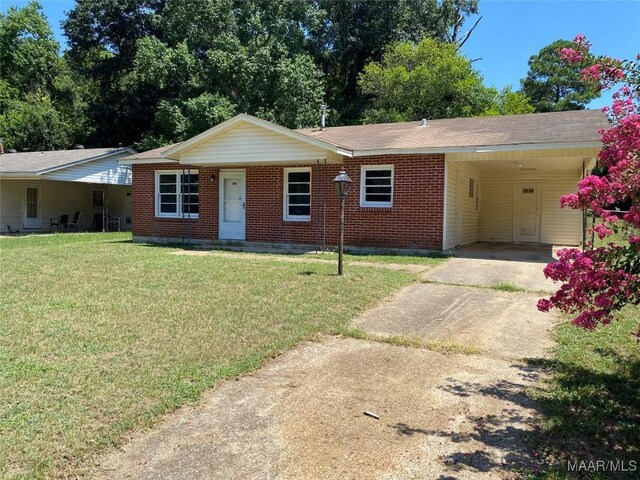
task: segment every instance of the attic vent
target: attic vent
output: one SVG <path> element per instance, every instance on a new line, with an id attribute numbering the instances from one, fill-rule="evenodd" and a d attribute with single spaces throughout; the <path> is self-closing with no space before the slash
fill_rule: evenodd
<path id="1" fill-rule="evenodd" d="M 424 118 L 421 120 L 421 124 L 419 125 L 423 126 L 427 126 L 427 120 L 428 119 Z"/>

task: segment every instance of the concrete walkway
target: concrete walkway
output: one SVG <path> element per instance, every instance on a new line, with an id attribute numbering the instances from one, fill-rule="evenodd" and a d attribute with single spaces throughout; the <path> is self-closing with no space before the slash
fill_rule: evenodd
<path id="1" fill-rule="evenodd" d="M 536 295 L 462 286 L 423 283 L 410 286 L 355 321 L 354 326 L 372 334 L 418 336 L 427 340 L 470 345 L 476 353 L 470 355 L 446 353 L 349 338 L 323 337 L 316 342 L 302 344 L 268 363 L 255 374 L 221 384 L 207 394 L 200 404 L 169 415 L 154 429 L 134 435 L 121 451 L 113 453 L 101 463 L 98 479 L 357 479 L 361 478 L 462 480 L 517 478 L 512 469 L 533 466 L 536 461 L 524 440 L 537 413 L 523 391 L 538 379 L 539 372 L 525 364 L 520 358 L 544 356 L 552 343 L 548 331 L 554 322 L 552 316 L 539 314 L 535 308 Z M 492 264 L 476 273 L 484 286 L 494 281 Z M 445 275 L 450 261 L 438 269 Z M 363 414 L 372 411 L 379 419 Z"/>

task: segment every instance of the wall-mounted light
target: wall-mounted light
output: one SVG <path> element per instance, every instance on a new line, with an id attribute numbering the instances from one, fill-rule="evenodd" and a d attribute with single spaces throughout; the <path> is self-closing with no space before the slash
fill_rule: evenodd
<path id="1" fill-rule="evenodd" d="M 212 182 L 214 182 L 216 177 L 215 175 L 211 175 L 210 180 Z"/>

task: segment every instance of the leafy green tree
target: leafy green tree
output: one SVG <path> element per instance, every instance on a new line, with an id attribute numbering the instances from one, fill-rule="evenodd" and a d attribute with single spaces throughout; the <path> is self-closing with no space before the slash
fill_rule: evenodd
<path id="1" fill-rule="evenodd" d="M 560 52 L 561 48 L 571 48 L 573 43 L 566 40 L 558 40 L 541 49 L 538 54 L 531 56 L 529 60 L 529 71 L 521 83 L 523 93 L 530 98 L 537 112 L 559 111 L 584 109 L 588 102 L 600 96 L 599 92 L 593 86 L 581 82 L 581 70 L 594 62 L 594 55 L 588 54 L 579 62 L 568 64 L 562 58 Z"/>
<path id="2" fill-rule="evenodd" d="M 6 146 L 20 150 L 64 149 L 74 143 L 83 142 L 89 129 L 85 121 L 86 97 L 87 91 L 83 79 L 74 77 L 65 58 L 59 57 L 59 46 L 38 2 L 34 1 L 22 8 L 10 7 L 6 14 L 0 14 L 0 134 L 5 140 Z"/>
<path id="3" fill-rule="evenodd" d="M 96 132 L 95 139 L 109 139 L 128 144 L 138 142 L 146 147 L 187 138 L 240 112 L 253 114 L 289 127 L 301 127 L 315 124 L 324 95 L 323 75 L 305 49 L 306 27 L 316 21 L 316 8 L 305 0 L 214 0 L 176 0 L 144 2 L 142 8 L 136 7 L 138 2 L 99 0 L 88 2 L 80 0 L 65 25 L 71 48 L 70 56 L 76 62 L 76 68 L 96 78 L 100 87 L 91 114 L 93 122 L 98 126 L 101 118 L 110 118 L 110 122 Z M 111 25 L 120 16 L 136 17 L 143 27 L 137 28 L 127 20 L 124 26 L 116 28 Z"/>
<path id="4" fill-rule="evenodd" d="M 0 60 L 2 80 L 10 87 L 24 93 L 31 93 L 41 90 L 50 90 L 57 72 L 59 43 L 54 39 L 52 30 L 43 14 L 39 2 L 33 1 L 23 8 L 9 7 L 6 14 L 0 13 Z"/>
<path id="5" fill-rule="evenodd" d="M 133 67 L 140 39 L 147 36 L 160 34 L 160 16 L 166 0 L 78 0 L 62 25 L 68 41 L 69 49 L 66 55 L 73 71 L 91 81 L 90 104 L 87 113 L 89 123 L 96 127 L 88 143 L 95 145 L 115 145 L 120 143 L 129 145 L 141 137 L 153 120 L 158 99 L 155 91 L 133 88 L 131 80 L 128 76 Z"/>
<path id="6" fill-rule="evenodd" d="M 62 149 L 70 146 L 74 139 L 74 127 L 66 116 L 56 108 L 50 97 L 37 94 L 28 94 L 24 100 L 9 100 L 7 110 L 0 115 L 0 133 L 5 139 L 6 145 L 19 150 L 51 150 Z"/>
<path id="7" fill-rule="evenodd" d="M 492 105 L 488 109 L 483 112 L 483 116 L 509 115 L 532 113 L 536 110 L 531 103 L 530 99 L 522 92 L 513 92 L 511 86 L 508 86 L 499 91 L 496 89 L 491 89 L 495 91 Z"/>
<path id="8" fill-rule="evenodd" d="M 432 39 L 425 39 L 416 45 L 408 42 L 395 44 L 385 54 L 381 63 L 373 62 L 367 65 L 360 77 L 359 83 L 363 93 L 371 97 L 371 106 L 364 112 L 364 123 L 406 121 L 427 118 L 433 119 L 481 115 L 493 106 L 496 90 L 485 88 L 480 74 L 472 68 L 471 61 L 459 54 L 455 45 L 442 43 Z"/>
<path id="9" fill-rule="evenodd" d="M 457 45 L 461 38 L 460 32 L 465 19 L 470 15 L 477 13 L 478 0 L 315 0 L 322 19 L 315 28 L 310 28 L 308 41 L 310 50 L 327 77 L 328 103 L 339 111 L 338 123 L 355 123 L 359 121 L 368 101 L 357 88 L 359 74 L 368 63 L 381 61 L 383 52 L 390 44 L 403 41 L 417 42 L 428 37 Z"/>

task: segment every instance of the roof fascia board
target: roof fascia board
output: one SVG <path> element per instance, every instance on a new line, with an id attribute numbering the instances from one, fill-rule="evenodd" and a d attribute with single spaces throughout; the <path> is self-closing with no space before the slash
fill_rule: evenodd
<path id="1" fill-rule="evenodd" d="M 305 135 L 267 121 L 252 116 L 247 114 L 240 114 L 195 136 L 166 151 L 161 155 L 165 158 L 171 158 L 175 159 L 175 155 L 206 140 L 207 139 L 223 132 L 242 122 L 253 124 L 302 142 L 345 156 L 352 156 L 352 152 L 348 150 L 328 142 Z"/>
<path id="2" fill-rule="evenodd" d="M 396 148 L 373 150 L 353 150 L 353 157 L 380 155 L 401 154 L 422 154 L 453 153 L 488 153 L 506 151 L 541 150 L 571 148 L 601 148 L 603 144 L 599 141 L 592 141 L 588 142 L 566 142 L 544 143 L 501 145 L 494 145 L 467 147 L 451 147 L 429 148 Z"/>
<path id="3" fill-rule="evenodd" d="M 23 179 L 30 179 L 37 178 L 38 174 L 30 172 L 0 172 L 0 178 Z"/>
<path id="4" fill-rule="evenodd" d="M 121 165 L 151 164 L 173 164 L 180 163 L 176 160 L 159 157 L 150 158 L 134 159 L 129 159 L 129 157 L 124 157 L 126 158 L 119 159 L 118 162 Z"/>
<path id="5" fill-rule="evenodd" d="M 110 156 L 118 154 L 129 151 L 133 154 L 137 153 L 136 151 L 128 147 L 126 147 L 121 149 L 92 157 L 71 162 L 65 164 L 50 168 L 42 170 L 37 171 L 38 175 L 50 173 L 55 171 L 82 164 L 106 158 Z"/>

